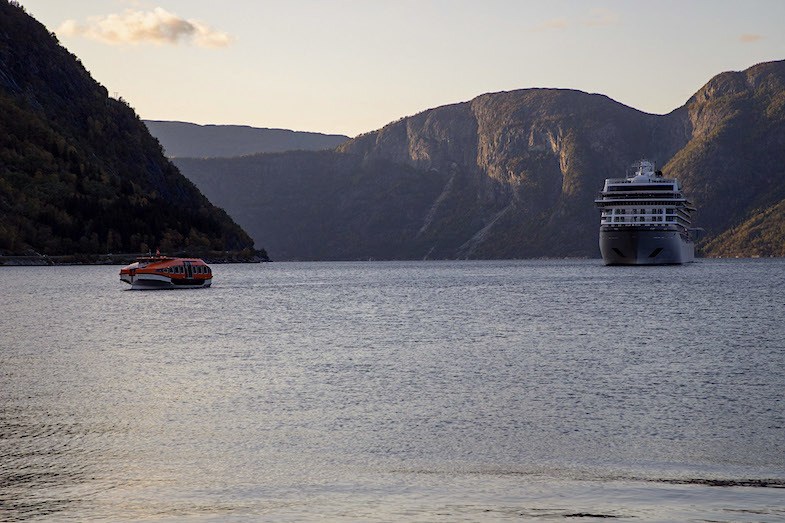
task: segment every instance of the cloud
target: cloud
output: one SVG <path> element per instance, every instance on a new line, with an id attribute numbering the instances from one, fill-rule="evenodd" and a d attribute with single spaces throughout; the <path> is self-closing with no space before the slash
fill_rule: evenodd
<path id="1" fill-rule="evenodd" d="M 101 17 L 90 17 L 84 25 L 74 20 L 67 20 L 60 25 L 56 32 L 63 36 L 80 36 L 111 44 L 128 44 L 151 43 L 159 45 L 176 45 L 182 42 L 192 41 L 196 45 L 202 47 L 224 47 L 230 44 L 232 40 L 228 34 L 213 29 L 198 20 L 186 20 L 157 6 L 153 11 L 140 11 L 129 9 L 120 14 L 112 14 Z"/>
<path id="2" fill-rule="evenodd" d="M 618 24 L 620 19 L 619 15 L 615 12 L 608 9 L 598 8 L 590 11 L 587 15 L 570 18 L 553 18 L 545 21 L 530 30 L 537 32 L 559 30 L 564 30 L 571 27 L 576 27 L 580 24 L 591 27 L 604 27 Z"/>
<path id="3" fill-rule="evenodd" d="M 743 34 L 739 36 L 739 40 L 743 43 L 751 43 L 759 41 L 765 38 L 761 35 L 757 34 Z"/>
<path id="4" fill-rule="evenodd" d="M 586 26 L 597 27 L 610 26 L 618 23 L 620 18 L 618 14 L 608 9 L 602 8 L 596 8 L 598 9 L 593 9 L 588 17 L 584 22 Z"/>
<path id="5" fill-rule="evenodd" d="M 566 18 L 556 18 L 547 20 L 531 29 L 534 31 L 538 31 L 561 30 L 565 29 L 570 25 Z"/>

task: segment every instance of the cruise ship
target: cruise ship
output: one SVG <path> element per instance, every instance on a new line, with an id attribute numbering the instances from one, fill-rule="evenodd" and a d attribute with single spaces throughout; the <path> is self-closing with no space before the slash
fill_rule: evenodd
<path id="1" fill-rule="evenodd" d="M 675 179 L 664 178 L 661 171 L 656 171 L 653 163 L 645 159 L 635 163 L 631 173 L 626 178 L 606 178 L 603 188 L 595 202 L 601 213 L 599 244 L 605 265 L 640 265 L 681 264 L 694 261 L 694 243 L 691 214 L 696 210 L 683 194 L 679 182 Z"/>

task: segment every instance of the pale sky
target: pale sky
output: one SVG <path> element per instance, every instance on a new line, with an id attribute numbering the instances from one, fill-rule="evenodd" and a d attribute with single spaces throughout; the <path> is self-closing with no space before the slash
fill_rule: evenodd
<path id="1" fill-rule="evenodd" d="M 26 11 L 46 25 L 112 95 L 124 97 L 143 119 L 176 120 L 205 124 L 235 124 L 354 135 L 377 129 L 390 122 L 430 108 L 471 99 L 483 93 L 535 87 L 560 87 L 604 94 L 621 103 L 649 113 L 665 114 L 680 106 L 716 73 L 743 69 L 760 62 L 785 59 L 785 0 L 648 0 L 236 0 L 20 0 Z"/>

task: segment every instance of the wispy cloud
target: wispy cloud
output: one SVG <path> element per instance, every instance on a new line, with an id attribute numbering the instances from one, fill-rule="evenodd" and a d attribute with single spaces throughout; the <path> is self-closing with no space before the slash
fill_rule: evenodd
<path id="1" fill-rule="evenodd" d="M 743 34 L 739 36 L 739 40 L 743 43 L 751 43 L 759 41 L 765 38 L 761 35 L 757 34 Z"/>
<path id="2" fill-rule="evenodd" d="M 55 32 L 63 36 L 80 36 L 111 44 L 128 44 L 151 43 L 159 45 L 174 45 L 184 42 L 192 42 L 199 47 L 224 47 L 230 44 L 232 40 L 228 34 L 216 30 L 197 20 L 183 18 L 160 7 L 156 7 L 151 11 L 142 11 L 129 9 L 120 14 L 112 14 L 101 17 L 91 17 L 83 24 L 73 20 L 65 20 Z"/>
<path id="3" fill-rule="evenodd" d="M 568 18 L 562 17 L 549 19 L 531 28 L 531 31 L 538 32 L 546 31 L 565 30 L 571 28 L 576 28 L 582 25 L 596 28 L 617 25 L 621 19 L 617 12 L 603 8 L 592 9 L 588 14 Z"/>
<path id="4" fill-rule="evenodd" d="M 603 8 L 592 9 L 589 15 L 584 21 L 584 24 L 591 27 L 600 27 L 616 25 L 619 21 L 620 17 L 616 12 Z"/>
<path id="5" fill-rule="evenodd" d="M 568 19 L 563 18 L 556 18 L 547 20 L 540 24 L 532 28 L 532 31 L 541 31 L 562 30 L 566 29 L 569 25 Z"/>

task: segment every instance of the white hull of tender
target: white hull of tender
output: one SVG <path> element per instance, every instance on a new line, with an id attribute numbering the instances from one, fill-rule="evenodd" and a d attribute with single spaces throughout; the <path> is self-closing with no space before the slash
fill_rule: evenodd
<path id="1" fill-rule="evenodd" d="M 171 278 L 157 275 L 139 275 L 137 276 L 126 276 L 121 279 L 131 285 L 131 290 L 150 290 L 173 289 L 183 289 L 206 288 L 211 286 L 212 279 L 194 281 L 192 282 L 178 282 L 174 283 Z"/>

